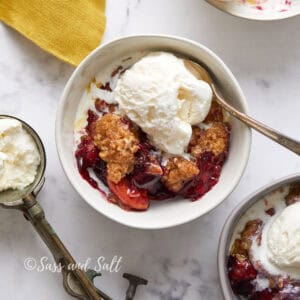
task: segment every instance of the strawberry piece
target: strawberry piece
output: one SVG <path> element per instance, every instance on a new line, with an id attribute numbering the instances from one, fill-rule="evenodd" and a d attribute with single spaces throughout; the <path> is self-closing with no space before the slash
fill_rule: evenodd
<path id="1" fill-rule="evenodd" d="M 238 282 L 255 279 L 257 275 L 257 272 L 251 263 L 248 259 L 242 260 L 236 259 L 238 258 L 233 258 L 233 264 L 230 266 L 228 275 L 230 279 L 234 282 Z"/>
<path id="2" fill-rule="evenodd" d="M 238 259 L 238 258 L 234 256 L 230 256 L 229 258 L 228 265 L 228 274 L 233 291 L 237 294 L 242 295 L 246 297 L 252 294 L 253 290 L 252 280 L 256 278 L 257 274 L 257 272 L 251 263 L 248 258 Z"/>
<path id="3" fill-rule="evenodd" d="M 75 154 L 78 164 L 79 169 L 83 169 L 92 168 L 97 164 L 100 158 L 99 157 L 99 151 L 94 144 L 92 139 L 88 136 L 86 135 L 81 137 L 81 142 L 78 146 Z"/>
<path id="4" fill-rule="evenodd" d="M 123 178 L 120 182 L 116 184 L 111 181 L 108 180 L 108 184 L 110 189 L 117 197 L 120 201 L 120 206 L 123 207 L 134 210 L 147 210 L 149 206 L 149 199 L 147 193 L 147 191 L 145 190 L 138 189 L 132 185 L 130 185 L 129 181 L 125 178 Z"/>

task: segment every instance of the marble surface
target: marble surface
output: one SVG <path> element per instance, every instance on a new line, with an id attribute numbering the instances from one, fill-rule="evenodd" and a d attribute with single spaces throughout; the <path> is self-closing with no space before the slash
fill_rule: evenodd
<path id="1" fill-rule="evenodd" d="M 138 289 L 136 299 L 163 300 L 222 299 L 217 270 L 216 257 L 219 235 L 225 220 L 234 206 L 255 189 L 280 177 L 299 171 L 300 162 L 297 156 L 257 134 L 253 134 L 253 144 L 248 166 L 239 185 L 226 201 L 212 212 L 189 224 L 161 231 L 145 231 L 126 228 L 109 220 L 92 209 L 80 198 L 70 185 L 61 169 L 55 147 L 54 124 L 57 104 L 64 85 L 74 69 L 46 53 L 8 27 L 0 23 L 0 101 L 1 113 L 11 114 L 27 120 L 40 134 L 46 146 L 48 162 L 46 174 L 47 182 L 39 197 L 50 222 L 78 261 L 83 262 L 89 257 L 93 259 L 103 256 L 109 261 L 114 255 L 123 256 L 120 274 L 107 272 L 95 282 L 115 299 L 123 299 L 128 284 L 120 275 L 124 272 L 131 272 L 143 276 L 149 280 L 149 285 Z M 108 0 L 107 7 L 108 22 L 104 42 L 119 36 L 143 33 L 162 33 L 182 36 L 201 42 L 216 52 L 229 66 L 239 81 L 248 100 L 252 115 L 292 136 L 299 138 L 300 83 L 300 42 L 299 35 L 300 17 L 278 22 L 260 23 L 239 19 L 225 14 L 211 7 L 204 0 Z M 45 246 L 19 212 L 0 209 L 0 262 L 1 268 L 0 299 L 72 299 L 63 290 L 60 274 L 49 272 L 25 271 L 24 258 L 32 257 L 38 260 L 45 256 L 52 258 Z"/>

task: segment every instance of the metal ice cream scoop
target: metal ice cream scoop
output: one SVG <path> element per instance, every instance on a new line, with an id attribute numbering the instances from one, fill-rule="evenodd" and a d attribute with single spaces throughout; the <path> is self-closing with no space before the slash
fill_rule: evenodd
<path id="1" fill-rule="evenodd" d="M 34 181 L 28 186 L 22 190 L 13 190 L 11 189 L 0 192 L 0 205 L 5 208 L 12 209 L 17 209 L 23 212 L 24 216 L 32 224 L 52 253 L 56 263 L 62 267 L 63 283 L 65 290 L 72 296 L 84 300 L 92 299 L 107 300 L 112 299 L 94 286 L 93 279 L 101 274 L 91 270 L 85 272 L 79 268 L 68 268 L 68 266 L 77 266 L 76 262 L 70 253 L 59 238 L 45 217 L 44 211 L 36 199 L 37 194 L 41 189 L 45 181 L 44 175 L 46 164 L 46 158 L 44 146 L 39 136 L 28 124 L 21 120 L 11 116 L 4 115 L 0 115 L 0 119 L 7 118 L 12 118 L 21 122 L 24 129 L 30 134 L 37 146 L 40 156 L 40 161 Z M 147 280 L 128 274 L 123 274 L 129 281 L 129 286 L 126 295 L 126 300 L 130 300 L 134 298 L 136 287 L 140 284 L 147 284 Z"/>

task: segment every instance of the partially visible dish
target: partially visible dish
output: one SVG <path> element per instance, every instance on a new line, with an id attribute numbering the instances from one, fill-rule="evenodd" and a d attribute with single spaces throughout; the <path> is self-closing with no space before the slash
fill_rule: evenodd
<path id="1" fill-rule="evenodd" d="M 293 5 L 293 0 L 220 0 L 218 1 L 230 3 L 238 5 L 243 5 L 250 8 L 262 11 L 266 10 L 282 12 L 289 10 Z"/>
<path id="2" fill-rule="evenodd" d="M 224 11 L 233 15 L 249 19 L 258 20 L 269 20 L 284 19 L 290 17 L 295 16 L 300 14 L 300 0 L 205 0 L 208 2 L 218 8 Z"/>
<path id="3" fill-rule="evenodd" d="M 183 60 L 168 52 L 151 52 L 137 58 L 132 57 L 120 59 L 120 64 L 103 80 L 103 70 L 89 84 L 82 98 L 75 125 L 76 160 L 80 174 L 93 187 L 99 190 L 110 201 L 127 210 L 147 210 L 151 200 L 160 200 L 174 198 L 179 196 L 188 199 L 197 200 L 209 191 L 218 181 L 224 163 L 228 155 L 231 129 L 228 116 L 223 112 L 221 107 L 212 98 L 212 91 L 207 83 L 194 77 L 185 67 Z"/>
<path id="4" fill-rule="evenodd" d="M 300 209 L 300 175 L 296 174 L 279 180 L 271 185 L 262 188 L 236 207 L 224 225 L 220 240 L 218 254 L 218 260 L 219 274 L 225 300 L 239 299 L 260 300 L 300 300 L 300 225 L 299 221 Z"/>

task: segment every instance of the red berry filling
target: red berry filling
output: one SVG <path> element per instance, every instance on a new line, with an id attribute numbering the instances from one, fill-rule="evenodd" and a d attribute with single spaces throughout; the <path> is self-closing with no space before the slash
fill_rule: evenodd
<path id="1" fill-rule="evenodd" d="M 93 138 L 94 123 L 100 118 L 94 111 L 89 110 L 88 113 L 86 130 L 87 134 L 81 138 L 81 142 L 78 146 L 75 155 L 79 171 L 82 177 L 93 187 L 100 190 L 98 184 L 90 175 L 90 171 L 93 170 L 95 175 L 106 185 L 108 185 L 113 193 L 119 198 L 118 204 L 127 209 L 143 210 L 148 208 L 149 204 L 149 199 L 154 200 L 161 200 L 175 197 L 177 194 L 190 199 L 194 201 L 200 198 L 212 188 L 218 181 L 221 172 L 222 166 L 227 156 L 227 152 L 217 156 L 210 152 L 205 152 L 198 157 L 197 162 L 200 173 L 191 180 L 185 183 L 182 189 L 177 193 L 171 191 L 162 183 L 161 178 L 164 172 L 164 166 L 161 165 L 159 154 L 154 154 L 157 150 L 149 141 L 143 132 L 139 132 L 140 143 L 138 151 L 135 156 L 135 163 L 133 171 L 124 178 L 120 184 L 115 184 L 107 181 L 107 169 L 106 164 L 99 156 L 99 149 L 94 145 Z M 109 107 L 105 101 L 100 99 L 96 99 L 95 104 L 95 108 L 102 113 Z M 130 129 L 134 126 L 129 119 L 123 119 Z M 102 88 L 109 89 L 109 85 L 106 85 Z"/>
<path id="2" fill-rule="evenodd" d="M 205 152 L 197 159 L 197 163 L 200 173 L 184 186 L 184 188 L 178 193 L 185 197 L 189 198 L 193 200 L 197 200 L 205 194 L 218 182 L 222 168 L 222 165 L 224 161 L 219 159 L 219 158 L 214 156 L 211 152 Z"/>
<path id="3" fill-rule="evenodd" d="M 97 182 L 95 176 L 109 188 L 113 195 L 107 195 L 108 199 L 126 209 L 143 210 L 149 208 L 149 200 L 162 200 L 181 196 L 195 201 L 200 198 L 206 193 L 218 182 L 223 164 L 227 157 L 230 137 L 230 126 L 224 122 L 222 108 L 214 101 L 205 123 L 211 123 L 216 125 L 207 136 L 198 128 L 193 145 L 192 152 L 189 144 L 189 151 L 193 159 L 187 162 L 175 161 L 171 164 L 167 164 L 173 159 L 163 159 L 160 153 L 149 141 L 146 134 L 126 117 L 122 118 L 122 122 L 127 125 L 131 135 L 131 139 L 125 138 L 126 130 L 119 132 L 119 138 L 113 139 L 119 125 L 109 123 L 106 127 L 101 126 L 103 132 L 99 133 L 99 122 L 109 115 L 114 113 L 117 108 L 117 104 L 109 104 L 104 99 L 96 98 L 94 105 L 95 110 L 88 110 L 86 133 L 77 147 L 75 155 L 80 174 L 91 186 L 101 191 Z M 97 83 L 95 78 L 92 82 L 99 88 L 108 92 L 112 92 L 111 82 Z M 120 154 L 117 163 L 115 157 L 109 159 L 107 153 L 115 154 L 111 149 L 111 140 L 121 142 L 113 149 Z M 111 74 L 111 78 L 121 75 L 125 71 L 122 66 L 118 66 Z M 132 155 L 129 160 L 123 157 L 120 148 Z M 135 150 L 131 150 L 126 141 L 131 141 L 131 146 L 134 147 L 134 139 L 138 139 Z M 109 131 L 110 135 L 108 139 L 104 140 L 105 133 Z M 219 144 L 217 139 L 222 139 Z M 211 141 L 212 147 L 208 147 Z M 104 146 L 102 141 L 107 142 Z M 113 176 L 120 173 L 120 176 Z"/>

